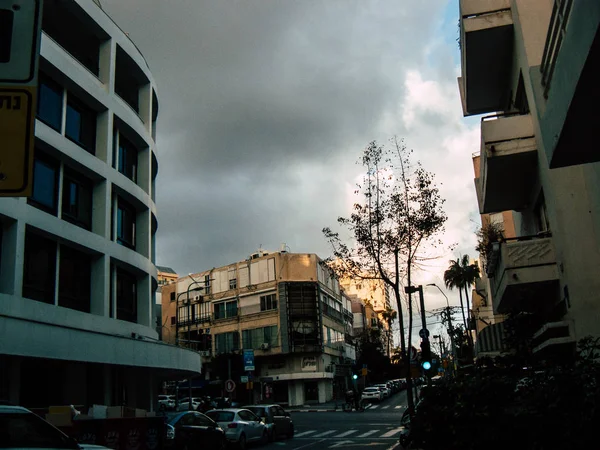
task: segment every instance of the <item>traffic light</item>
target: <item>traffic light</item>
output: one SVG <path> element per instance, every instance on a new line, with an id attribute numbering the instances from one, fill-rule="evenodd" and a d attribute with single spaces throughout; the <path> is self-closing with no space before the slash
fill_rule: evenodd
<path id="1" fill-rule="evenodd" d="M 421 343 L 421 365 L 424 370 L 430 370 L 432 366 L 431 356 L 431 352 L 430 343 L 428 339 L 423 339 Z"/>
<path id="2" fill-rule="evenodd" d="M 357 374 L 353 374 L 352 376 L 353 380 L 357 380 L 358 379 L 358 375 Z"/>

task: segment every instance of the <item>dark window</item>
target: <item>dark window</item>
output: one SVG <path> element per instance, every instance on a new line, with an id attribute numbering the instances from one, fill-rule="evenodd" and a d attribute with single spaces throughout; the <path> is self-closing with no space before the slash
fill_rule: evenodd
<path id="1" fill-rule="evenodd" d="M 175 292 L 171 292 L 170 295 L 170 301 L 175 301 L 176 299 L 176 294 Z"/>
<path id="2" fill-rule="evenodd" d="M 136 217 L 136 213 L 135 209 L 124 201 L 119 198 L 117 206 L 117 242 L 120 244 L 133 249 L 135 248 L 135 237 Z"/>
<path id="3" fill-rule="evenodd" d="M 122 270 L 117 269 L 117 284 L 116 291 L 117 299 L 117 319 L 137 323 L 137 293 L 136 280 L 134 276 Z"/>
<path id="4" fill-rule="evenodd" d="M 36 415 L 30 412 L 22 413 L 3 412 L 0 416 L 0 433 L 2 438 L 0 444 L 0 448 L 40 448 L 73 449 L 79 448 L 77 444 L 63 433 Z"/>
<path id="5" fill-rule="evenodd" d="M 270 294 L 268 295 L 262 296 L 260 297 L 260 301 L 261 311 L 265 311 L 270 310 L 277 309 L 277 304 L 276 295 L 274 294 Z"/>
<path id="6" fill-rule="evenodd" d="M 194 418 L 194 425 L 196 426 L 211 427 L 215 426 L 215 424 L 212 420 L 207 417 L 203 415 L 195 413 Z"/>
<path id="7" fill-rule="evenodd" d="M 215 335 L 216 347 L 216 353 L 229 353 L 235 350 L 240 350 L 239 337 L 239 332 L 230 332 L 228 333 L 221 333 Z"/>
<path id="8" fill-rule="evenodd" d="M 40 77 L 38 92 L 38 101 L 37 118 L 60 133 L 62 120 L 63 88 L 45 77 Z"/>
<path id="9" fill-rule="evenodd" d="M 236 289 L 237 287 L 237 280 L 234 278 L 229 280 L 229 289 Z"/>
<path id="10" fill-rule="evenodd" d="M 221 319 L 233 317 L 236 317 L 238 312 L 237 309 L 237 300 L 233 301 L 217 303 L 214 306 L 214 311 L 215 319 Z"/>
<path id="11" fill-rule="evenodd" d="M 36 157 L 34 162 L 33 177 L 33 190 L 32 195 L 29 199 L 29 203 L 53 215 L 57 215 L 57 207 L 58 175 L 59 173 L 58 164 L 46 158 Z"/>
<path id="12" fill-rule="evenodd" d="M 96 123 L 97 119 L 96 112 L 92 110 L 75 99 L 69 93 L 67 101 L 65 136 L 91 153 L 95 154 L 96 130 Z"/>
<path id="13" fill-rule="evenodd" d="M 43 302 L 50 304 L 54 304 L 55 290 L 56 266 L 56 243 L 50 240 L 28 232 L 26 235 L 25 246 L 25 258 L 23 269 L 23 296 L 27 298 Z"/>
<path id="14" fill-rule="evenodd" d="M 63 181 L 62 208 L 62 217 L 63 219 L 89 230 L 91 229 L 92 215 L 92 186 L 90 182 L 82 177 L 75 174 L 68 170 L 65 170 Z"/>
<path id="15" fill-rule="evenodd" d="M 177 317 L 173 316 L 171 318 L 171 325 L 175 325 L 176 323 L 176 318 Z"/>
<path id="16" fill-rule="evenodd" d="M 61 306 L 85 312 L 90 312 L 90 302 L 91 292 L 90 288 L 91 278 L 91 261 L 89 256 L 66 246 L 61 246 L 60 250 L 59 281 L 59 297 L 58 304 Z"/>
<path id="17" fill-rule="evenodd" d="M 211 291 L 210 280 L 210 275 L 205 275 L 204 280 L 204 288 L 205 294 L 209 295 Z"/>
<path id="18" fill-rule="evenodd" d="M 273 347 L 278 345 L 278 336 L 277 325 L 260 328 L 242 330 L 242 335 L 244 348 L 251 349 L 259 349 L 266 343 Z"/>
<path id="19" fill-rule="evenodd" d="M 137 149 L 121 135 L 119 135 L 118 163 L 117 167 L 118 171 L 134 182 L 137 182 L 137 176 L 138 154 Z"/>

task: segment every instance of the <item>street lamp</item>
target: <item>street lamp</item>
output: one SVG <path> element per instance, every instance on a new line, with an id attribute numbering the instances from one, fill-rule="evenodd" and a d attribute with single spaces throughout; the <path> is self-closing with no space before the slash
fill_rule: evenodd
<path id="1" fill-rule="evenodd" d="M 431 284 L 427 284 L 427 286 L 432 286 L 437 288 L 442 294 L 445 298 L 447 303 L 447 308 L 446 308 L 448 319 L 449 336 L 451 341 L 452 354 L 455 355 L 455 348 L 452 330 L 451 313 L 450 309 L 449 300 L 446 294 L 441 289 L 438 285 L 434 283 L 429 283 Z"/>

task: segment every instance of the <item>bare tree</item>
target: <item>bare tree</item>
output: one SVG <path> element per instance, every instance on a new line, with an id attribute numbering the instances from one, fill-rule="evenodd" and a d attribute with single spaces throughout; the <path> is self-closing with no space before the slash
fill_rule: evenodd
<path id="1" fill-rule="evenodd" d="M 397 303 L 401 350 L 404 366 L 410 368 L 410 358 L 407 350 L 411 345 L 411 333 L 407 345 L 404 328 L 401 289 L 404 280 L 410 287 L 413 270 L 418 263 L 420 252 L 426 242 L 443 229 L 447 217 L 442 208 L 444 201 L 440 195 L 432 174 L 423 169 L 420 163 L 411 164 L 411 152 L 395 138 L 392 149 L 387 149 L 372 141 L 363 152 L 360 162 L 366 170 L 366 174 L 354 193 L 363 199 L 355 204 L 349 218 L 339 217 L 337 223 L 351 232 L 350 244 L 329 228 L 324 228 L 323 232 L 333 249 L 333 267 L 341 278 L 379 279 L 392 289 Z M 408 369 L 407 378 L 408 408 L 414 410 L 411 373 Z M 412 296 L 408 293 L 409 332 L 412 325 Z"/>

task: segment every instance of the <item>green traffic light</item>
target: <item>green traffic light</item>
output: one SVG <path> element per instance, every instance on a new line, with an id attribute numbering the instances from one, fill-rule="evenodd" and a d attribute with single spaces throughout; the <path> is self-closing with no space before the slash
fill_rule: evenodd
<path id="1" fill-rule="evenodd" d="M 423 369 L 426 370 L 427 370 L 431 369 L 431 365 L 432 366 L 430 362 L 428 361 L 424 361 L 422 364 Z"/>
<path id="2" fill-rule="evenodd" d="M 358 375 L 354 374 L 352 375 L 354 376 L 352 376 L 355 381 L 358 377 Z"/>

